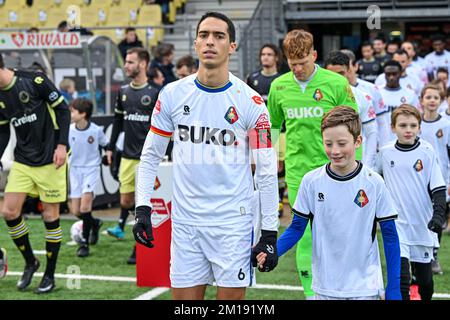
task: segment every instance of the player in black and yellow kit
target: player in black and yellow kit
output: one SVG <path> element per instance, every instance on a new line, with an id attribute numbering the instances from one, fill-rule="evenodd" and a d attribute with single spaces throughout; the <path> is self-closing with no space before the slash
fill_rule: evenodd
<path id="1" fill-rule="evenodd" d="M 2 211 L 11 237 L 23 256 L 26 262 L 24 273 L 16 285 L 19 290 L 23 290 L 30 285 L 34 273 L 41 265 L 33 253 L 28 236 L 29 231 L 25 221 L 21 215 L 21 209 L 27 194 L 38 195 L 43 205 L 43 210 L 42 214 L 46 230 L 46 248 L 47 264 L 43 277 L 35 293 L 46 293 L 52 291 L 55 286 L 54 274 L 62 236 L 59 219 L 59 203 L 66 200 L 67 185 L 66 178 L 66 157 L 70 119 L 70 113 L 68 107 L 63 98 L 52 82 L 41 72 L 28 72 L 6 69 L 0 54 L 0 158 L 8 143 L 10 135 L 10 124 L 14 127 L 17 141 L 14 151 L 14 161 L 9 174 L 4 196 L 4 202 Z"/>
<path id="2" fill-rule="evenodd" d="M 124 228 L 130 211 L 133 212 L 135 203 L 135 171 L 140 159 L 142 149 L 148 132 L 150 127 L 152 112 L 158 97 L 159 90 L 148 84 L 148 79 L 146 73 L 150 58 L 149 52 L 142 48 L 131 48 L 127 52 L 124 68 L 127 76 L 133 80 L 130 83 L 121 87 L 118 94 L 115 109 L 115 114 L 110 142 L 107 153 L 108 163 L 112 163 L 112 147 L 115 146 L 120 132 L 124 131 L 124 147 L 120 164 L 119 175 L 121 212 L 119 221 L 116 227 L 107 229 L 108 234 L 119 239 L 124 239 Z M 133 253 L 128 261 L 131 265 L 135 263 L 135 249 Z"/>

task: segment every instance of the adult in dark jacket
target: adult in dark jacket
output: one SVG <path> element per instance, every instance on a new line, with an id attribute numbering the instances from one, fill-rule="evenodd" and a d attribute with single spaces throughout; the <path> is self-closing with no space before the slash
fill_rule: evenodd
<path id="1" fill-rule="evenodd" d="M 178 79 L 177 78 L 174 73 L 173 68 L 174 70 L 174 64 L 172 63 L 174 58 L 174 45 L 167 43 L 163 43 L 158 45 L 155 51 L 155 57 L 150 65 L 150 69 L 155 68 L 159 69 L 163 74 L 165 79 L 163 84 L 165 85 Z"/>
<path id="2" fill-rule="evenodd" d="M 120 42 L 118 46 L 124 61 L 127 53 L 127 50 L 134 47 L 143 47 L 143 43 L 139 40 L 137 35 L 136 33 L 136 29 L 132 27 L 127 27 L 125 30 L 125 38 Z"/>

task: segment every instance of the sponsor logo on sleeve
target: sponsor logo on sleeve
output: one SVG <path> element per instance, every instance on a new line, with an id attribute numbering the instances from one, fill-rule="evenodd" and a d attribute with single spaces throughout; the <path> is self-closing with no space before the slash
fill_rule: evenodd
<path id="1" fill-rule="evenodd" d="M 257 130 L 270 129 L 270 123 L 268 115 L 265 112 L 261 114 L 256 121 L 255 125 L 255 129 Z"/>
<path id="2" fill-rule="evenodd" d="M 58 97 L 59 96 L 57 92 L 56 91 L 52 91 L 49 95 L 49 100 L 51 101 L 55 101 Z"/>
<path id="3" fill-rule="evenodd" d="M 160 100 L 157 100 L 156 104 L 155 102 L 155 107 L 153 113 L 153 115 L 156 115 L 160 113 L 161 109 L 161 104 Z"/>
<path id="4" fill-rule="evenodd" d="M 252 100 L 258 105 L 260 105 L 264 103 L 264 100 L 261 98 L 263 97 L 257 96 L 256 95 L 252 97 Z"/>

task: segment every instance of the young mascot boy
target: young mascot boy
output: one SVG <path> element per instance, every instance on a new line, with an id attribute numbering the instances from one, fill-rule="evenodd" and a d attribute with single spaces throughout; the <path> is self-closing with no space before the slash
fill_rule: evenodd
<path id="1" fill-rule="evenodd" d="M 312 256 L 313 288 L 316 300 L 346 300 L 353 299 L 374 300 L 379 299 L 383 288 L 382 272 L 376 233 L 376 221 L 380 224 L 384 245 L 387 268 L 387 284 L 385 297 L 390 300 L 401 299 L 400 290 L 400 249 L 395 220 L 397 213 L 383 179 L 376 173 L 355 159 L 355 151 L 361 144 L 361 124 L 358 113 L 352 108 L 345 106 L 339 106 L 326 113 L 322 119 L 321 128 L 324 148 L 330 162 L 307 173 L 302 181 L 293 209 L 293 221 L 277 242 L 279 257 L 297 243 L 302 236 L 310 219 L 312 223 Z M 257 256 L 259 263 L 263 263 L 266 255 L 262 253 Z"/>
<path id="2" fill-rule="evenodd" d="M 440 232 L 445 220 L 446 196 L 446 185 L 441 172 L 436 154 L 431 144 L 417 137 L 420 128 L 421 118 L 419 111 L 411 105 L 404 104 L 393 111 L 391 118 L 392 131 L 396 134 L 397 140 L 392 142 L 380 149 L 378 163 L 378 168 L 382 173 L 393 198 L 399 214 L 397 225 L 399 235 L 401 252 L 401 293 L 404 300 L 410 300 L 410 264 L 414 269 L 414 273 L 422 300 L 431 300 L 434 291 L 431 262 L 433 258 L 433 247 L 439 247 L 437 233 Z"/>

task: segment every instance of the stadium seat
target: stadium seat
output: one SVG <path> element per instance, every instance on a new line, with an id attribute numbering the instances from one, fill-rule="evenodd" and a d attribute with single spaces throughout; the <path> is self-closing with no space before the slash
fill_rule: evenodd
<path id="1" fill-rule="evenodd" d="M 124 28 L 117 28 L 113 30 L 111 29 L 99 29 L 94 31 L 95 35 L 100 35 L 109 37 L 111 40 L 117 44 L 124 39 L 125 33 Z"/>
<path id="2" fill-rule="evenodd" d="M 10 9 L 6 10 L 6 11 L 8 15 L 8 26 L 11 28 L 20 28 L 27 29 L 35 25 L 37 21 L 37 16 L 35 16 L 35 11 L 28 7 L 24 7 L 19 10 L 15 9 Z"/>
<path id="3" fill-rule="evenodd" d="M 137 20 L 138 25 L 160 25 L 162 22 L 162 11 L 160 6 L 158 5 L 144 5 L 140 8 L 139 12 L 138 21 Z"/>
<path id="4" fill-rule="evenodd" d="M 81 25 L 84 27 L 93 27 L 98 25 L 99 21 L 99 11 L 100 9 L 93 7 L 88 6 L 86 7 L 82 7 L 81 10 Z"/>
<path id="5" fill-rule="evenodd" d="M 9 23 L 8 18 L 8 11 L 0 7 L 0 28 L 7 28 Z"/>
<path id="6" fill-rule="evenodd" d="M 177 8 L 176 7 L 176 3 L 174 1 L 170 1 L 172 2 L 169 2 L 169 11 L 168 18 L 170 23 L 175 23 L 176 17 L 176 12 Z"/>
<path id="7" fill-rule="evenodd" d="M 86 4 L 84 0 L 52 0 L 51 2 L 51 6 L 53 7 L 57 7 L 65 9 L 66 8 L 71 5 L 82 7 L 86 6 Z"/>
<path id="8" fill-rule="evenodd" d="M 107 20 L 107 25 L 115 27 L 116 26 L 128 26 L 130 23 L 130 13 L 128 8 L 124 8 L 121 6 L 114 6 L 109 9 L 108 19 Z"/>
<path id="9" fill-rule="evenodd" d="M 47 0 L 33 0 L 32 8 L 36 8 L 47 9 L 52 5 L 52 2 Z"/>
<path id="10" fill-rule="evenodd" d="M 129 8 L 137 9 L 141 7 L 141 2 L 143 1 L 137 0 L 121 0 L 120 2 L 120 6 L 124 8 L 126 7 Z"/>
<path id="11" fill-rule="evenodd" d="M 67 19 L 67 14 L 63 7 L 59 6 L 57 7 L 50 7 L 46 12 L 47 16 L 44 25 L 47 28 L 57 28 L 58 24 L 62 21 Z"/>
<path id="12" fill-rule="evenodd" d="M 94 6 L 92 5 L 103 7 L 108 7 L 108 8 L 112 5 L 112 1 L 110 0 L 92 0 L 90 4 L 88 5 L 90 6 Z"/>
<path id="13" fill-rule="evenodd" d="M 156 28 L 149 27 L 145 29 L 136 29 L 136 33 L 137 33 L 139 39 L 143 42 L 144 46 L 146 46 L 149 48 L 153 47 L 158 45 L 160 41 L 162 41 L 164 34 L 164 30 L 161 28 L 156 29 Z"/>
<path id="14" fill-rule="evenodd" d="M 4 10 L 18 10 L 23 8 L 27 6 L 26 4 L 26 0 L 6 0 L 5 3 L 1 9 Z"/>

